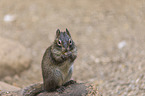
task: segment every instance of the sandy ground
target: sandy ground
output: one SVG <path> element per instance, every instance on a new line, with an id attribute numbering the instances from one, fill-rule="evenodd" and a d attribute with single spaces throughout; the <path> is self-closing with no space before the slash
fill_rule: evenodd
<path id="1" fill-rule="evenodd" d="M 58 27 L 63 31 L 67 28 L 69 29 L 74 40 L 77 45 L 78 49 L 78 57 L 75 63 L 73 78 L 78 81 L 84 81 L 82 82 L 92 81 L 96 82 L 100 91 L 103 93 L 103 96 L 145 96 L 145 31 L 145 0 L 71 0 L 62 0 L 64 1 L 53 0 L 0 0 L 0 36 L 14 40 L 18 41 L 31 51 L 33 58 L 32 66 L 29 69 L 18 75 L 13 76 L 11 80 L 8 81 L 9 83 L 20 87 L 24 87 L 32 83 L 42 81 L 41 70 L 40 66 L 42 57 L 45 50 L 53 41 L 55 36 L 55 32 Z M 13 18 L 8 20 L 6 16 L 10 16 Z"/>

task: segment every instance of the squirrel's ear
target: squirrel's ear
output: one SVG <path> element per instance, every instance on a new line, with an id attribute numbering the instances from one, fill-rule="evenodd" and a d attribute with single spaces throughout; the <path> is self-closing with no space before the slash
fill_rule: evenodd
<path id="1" fill-rule="evenodd" d="M 66 33 L 71 37 L 70 33 L 66 27 Z"/>
<path id="2" fill-rule="evenodd" d="M 61 30 L 57 29 L 56 34 L 56 38 L 60 35 L 60 31 Z"/>

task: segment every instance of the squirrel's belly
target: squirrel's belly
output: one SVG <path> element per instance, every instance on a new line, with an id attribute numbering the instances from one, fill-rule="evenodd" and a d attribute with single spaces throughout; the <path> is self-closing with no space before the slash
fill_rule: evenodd
<path id="1" fill-rule="evenodd" d="M 63 84 L 64 84 L 71 79 L 72 74 L 73 70 L 73 65 L 71 65 L 71 66 L 67 72 L 67 74 L 64 74 Z"/>
<path id="2" fill-rule="evenodd" d="M 63 83 L 67 82 L 71 77 L 72 73 L 73 66 L 71 62 L 70 64 L 70 61 L 65 61 L 63 66 L 61 66 L 60 70 L 61 70 L 63 77 L 62 75 L 63 79 Z"/>

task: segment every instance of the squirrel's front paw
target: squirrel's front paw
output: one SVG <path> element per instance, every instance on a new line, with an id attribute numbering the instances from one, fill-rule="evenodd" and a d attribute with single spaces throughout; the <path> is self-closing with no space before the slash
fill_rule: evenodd
<path id="1" fill-rule="evenodd" d="M 63 60 L 66 60 L 68 58 L 64 55 L 61 56 Z"/>

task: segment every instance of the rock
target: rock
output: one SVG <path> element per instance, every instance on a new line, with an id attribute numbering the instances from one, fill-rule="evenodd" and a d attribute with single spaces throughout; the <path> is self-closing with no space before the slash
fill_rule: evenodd
<path id="1" fill-rule="evenodd" d="M 77 83 L 73 84 L 66 86 L 64 92 L 60 93 L 56 92 L 57 91 L 51 92 L 44 92 L 40 93 L 37 95 L 35 96 L 102 96 L 102 95 L 98 90 L 96 87 L 96 85 L 89 83 Z M 2 92 L 0 92 L 0 96 L 27 96 L 22 94 L 27 91 L 23 91 L 27 88 L 31 88 L 30 87 L 26 87 L 26 88 L 16 91 Z M 26 95 L 29 96 L 34 96 L 32 95 Z M 36 85 L 35 83 L 34 85 Z"/>
<path id="2" fill-rule="evenodd" d="M 20 88 L 10 85 L 6 83 L 0 81 L 0 91 L 15 91 L 20 90 Z"/>
<path id="3" fill-rule="evenodd" d="M 28 68 L 30 65 L 31 59 L 31 55 L 25 47 L 19 43 L 15 41 L 10 40 L 0 37 L 0 78 L 7 76 L 11 76 L 12 75 L 17 74 Z"/>
<path id="4" fill-rule="evenodd" d="M 3 79 L 4 82 L 9 83 L 10 83 L 11 80 L 12 82 L 12 77 L 10 76 L 5 76 Z"/>
<path id="5" fill-rule="evenodd" d="M 43 92 L 37 95 L 38 96 L 101 96 L 101 95 L 96 87 L 94 87 L 94 85 L 79 83 L 75 83 L 77 84 L 72 84 L 66 87 L 64 91 L 65 92 L 60 93 L 56 92 Z"/>

